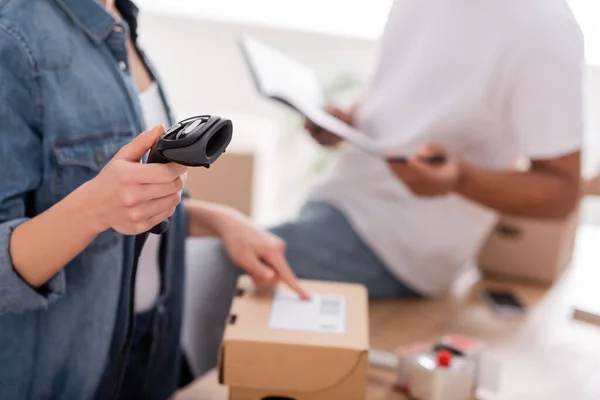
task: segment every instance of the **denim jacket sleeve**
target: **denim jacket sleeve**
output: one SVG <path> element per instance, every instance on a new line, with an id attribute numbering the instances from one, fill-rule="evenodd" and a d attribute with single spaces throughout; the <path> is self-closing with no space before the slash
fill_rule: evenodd
<path id="1" fill-rule="evenodd" d="M 43 110 L 36 63 L 26 42 L 19 33 L 0 19 L 0 315 L 7 313 L 20 313 L 47 308 L 50 303 L 65 293 L 65 278 L 63 269 L 41 288 L 33 288 L 24 281 L 14 269 L 9 249 L 10 238 L 14 228 L 27 220 L 26 200 L 27 194 L 33 192 L 41 184 L 43 164 L 41 124 Z"/>

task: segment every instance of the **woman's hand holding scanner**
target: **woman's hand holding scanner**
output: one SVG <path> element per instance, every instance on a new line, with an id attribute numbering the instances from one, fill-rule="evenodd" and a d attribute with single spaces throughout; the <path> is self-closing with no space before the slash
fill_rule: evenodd
<path id="1" fill-rule="evenodd" d="M 110 228 L 125 234 L 136 234 L 144 232 L 173 213 L 180 200 L 186 168 L 175 164 L 141 164 L 140 160 L 164 131 L 164 127 L 157 127 L 141 134 L 130 143 L 122 148 L 95 178 L 85 183 L 47 210 L 15 227 L 10 238 L 9 250 L 14 268 L 24 281 L 34 287 L 42 286 L 79 254 L 101 233 Z"/>
<path id="2" fill-rule="evenodd" d="M 91 215 L 91 221 L 97 234 L 111 228 L 125 235 L 136 235 L 147 231 L 173 214 L 181 198 L 187 167 L 175 163 L 159 164 L 144 164 L 139 162 L 164 132 L 164 127 L 158 126 L 150 130 L 142 133 L 119 151 L 103 169 L 98 176 L 82 186 Z"/>
<path id="3" fill-rule="evenodd" d="M 410 157 L 401 157 L 391 156 L 385 157 L 393 173 L 405 183 L 414 194 L 421 196 L 438 196 L 447 194 L 455 191 L 460 180 L 462 167 L 459 159 L 449 154 L 441 145 L 437 144 L 429 143 L 420 148 L 414 156 Z"/>

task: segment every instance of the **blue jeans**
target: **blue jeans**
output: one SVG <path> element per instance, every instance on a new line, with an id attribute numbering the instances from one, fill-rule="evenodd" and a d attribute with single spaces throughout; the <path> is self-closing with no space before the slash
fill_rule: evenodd
<path id="1" fill-rule="evenodd" d="M 330 204 L 319 202 L 311 202 L 305 205 L 297 219 L 271 229 L 272 232 L 284 239 L 287 245 L 286 257 L 292 268 L 299 278 L 332 281 L 339 281 L 364 284 L 367 288 L 371 298 L 398 297 L 414 297 L 419 296 L 389 272 L 386 267 L 356 233 L 342 212 Z M 185 350 L 194 373 L 200 375 L 215 367 L 219 348 L 237 280 L 242 271 L 231 263 L 218 240 L 194 240 L 188 240 L 187 262 L 186 303 L 184 317 L 184 342 Z"/>

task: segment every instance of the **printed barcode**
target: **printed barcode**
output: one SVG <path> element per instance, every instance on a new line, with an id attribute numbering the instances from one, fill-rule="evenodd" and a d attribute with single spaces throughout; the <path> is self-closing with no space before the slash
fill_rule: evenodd
<path id="1" fill-rule="evenodd" d="M 335 331 L 337 330 L 337 326 L 336 325 L 328 324 L 321 324 L 320 327 L 322 330 L 329 331 Z"/>
<path id="2" fill-rule="evenodd" d="M 340 300 L 336 299 L 323 299 L 321 300 L 320 309 L 320 313 L 323 315 L 334 316 L 338 316 L 340 313 L 341 304 L 340 306 Z"/>

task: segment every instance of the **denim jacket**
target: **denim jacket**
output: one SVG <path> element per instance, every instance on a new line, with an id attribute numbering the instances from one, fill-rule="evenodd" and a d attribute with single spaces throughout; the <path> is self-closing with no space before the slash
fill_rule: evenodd
<path id="1" fill-rule="evenodd" d="M 134 35 L 136 9 L 128 0 L 116 1 L 128 23 L 119 23 L 95 0 L 0 0 L 0 399 L 87 399 L 108 397 L 129 324 L 134 239 L 109 230 L 99 235 L 86 249 L 42 287 L 32 288 L 15 272 L 9 251 L 9 241 L 12 230 L 20 224 L 50 208 L 83 183 L 93 178 L 119 149 L 144 129 L 136 86 L 130 74 L 126 50 L 126 41 L 131 27 Z M 184 243 L 186 229 L 183 208 L 179 207 L 163 240 L 161 259 L 163 289 L 159 303 L 180 306 L 183 283 Z M 163 325 L 178 335 L 181 315 L 175 312 Z"/>

